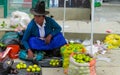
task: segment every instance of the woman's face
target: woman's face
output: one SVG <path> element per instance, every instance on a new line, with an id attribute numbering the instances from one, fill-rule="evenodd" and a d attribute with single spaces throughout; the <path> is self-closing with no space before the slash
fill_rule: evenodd
<path id="1" fill-rule="evenodd" d="M 34 15 L 34 19 L 36 23 L 41 24 L 44 22 L 44 16 L 40 15 L 42 16 Z"/>

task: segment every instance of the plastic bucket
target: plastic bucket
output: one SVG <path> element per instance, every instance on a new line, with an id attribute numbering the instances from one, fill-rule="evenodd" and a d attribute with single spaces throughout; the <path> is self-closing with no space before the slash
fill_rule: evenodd
<path id="1" fill-rule="evenodd" d="M 6 46 L 11 48 L 11 49 L 8 55 L 9 55 L 10 58 L 14 59 L 18 58 L 18 54 L 20 50 L 20 49 L 19 45 L 10 45 Z"/>

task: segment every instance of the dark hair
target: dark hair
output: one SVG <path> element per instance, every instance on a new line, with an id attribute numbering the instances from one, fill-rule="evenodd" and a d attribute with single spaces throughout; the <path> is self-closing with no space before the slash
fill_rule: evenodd
<path id="1" fill-rule="evenodd" d="M 45 17 L 45 15 L 41 15 L 44 17 Z"/>
<path id="2" fill-rule="evenodd" d="M 44 15 L 33 15 L 36 16 L 42 17 L 40 16 L 45 17 L 45 15 Z"/>

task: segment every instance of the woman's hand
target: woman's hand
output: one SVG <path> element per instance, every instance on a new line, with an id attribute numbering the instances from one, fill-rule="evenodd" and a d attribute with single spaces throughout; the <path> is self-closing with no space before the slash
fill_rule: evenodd
<path id="1" fill-rule="evenodd" d="M 28 49 L 28 58 L 33 58 L 34 56 L 34 55 L 31 49 Z"/>
<path id="2" fill-rule="evenodd" d="M 52 38 L 52 35 L 50 33 L 45 39 L 45 43 L 48 44 L 49 44 Z"/>

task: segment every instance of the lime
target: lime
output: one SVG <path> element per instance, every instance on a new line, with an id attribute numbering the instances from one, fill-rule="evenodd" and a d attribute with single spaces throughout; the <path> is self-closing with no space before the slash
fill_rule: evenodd
<path id="1" fill-rule="evenodd" d="M 22 67 L 24 68 L 27 68 L 27 65 L 25 64 L 24 63 Z"/>
<path id="2" fill-rule="evenodd" d="M 41 68 L 37 67 L 36 70 L 38 72 L 40 72 Z"/>
<path id="3" fill-rule="evenodd" d="M 33 67 L 36 68 L 39 66 L 35 64 L 34 63 Z"/>
<path id="4" fill-rule="evenodd" d="M 21 68 L 19 64 L 17 64 L 16 67 L 18 69 L 20 69 Z"/>
<path id="5" fill-rule="evenodd" d="M 24 63 L 22 62 L 18 63 L 21 65 Z"/>
<path id="6" fill-rule="evenodd" d="M 52 63 L 52 66 L 55 66 L 56 64 L 57 63 Z"/>
<path id="7" fill-rule="evenodd" d="M 33 68 L 32 65 L 28 65 L 30 66 L 28 68 L 32 69 Z"/>
<path id="8" fill-rule="evenodd" d="M 35 72 L 36 71 L 35 68 L 32 68 L 32 72 Z"/>
<path id="9" fill-rule="evenodd" d="M 30 72 L 31 71 L 30 68 L 25 69 L 28 71 L 26 72 Z"/>
<path id="10" fill-rule="evenodd" d="M 59 63 L 59 62 L 57 62 L 56 64 L 58 67 Z"/>

